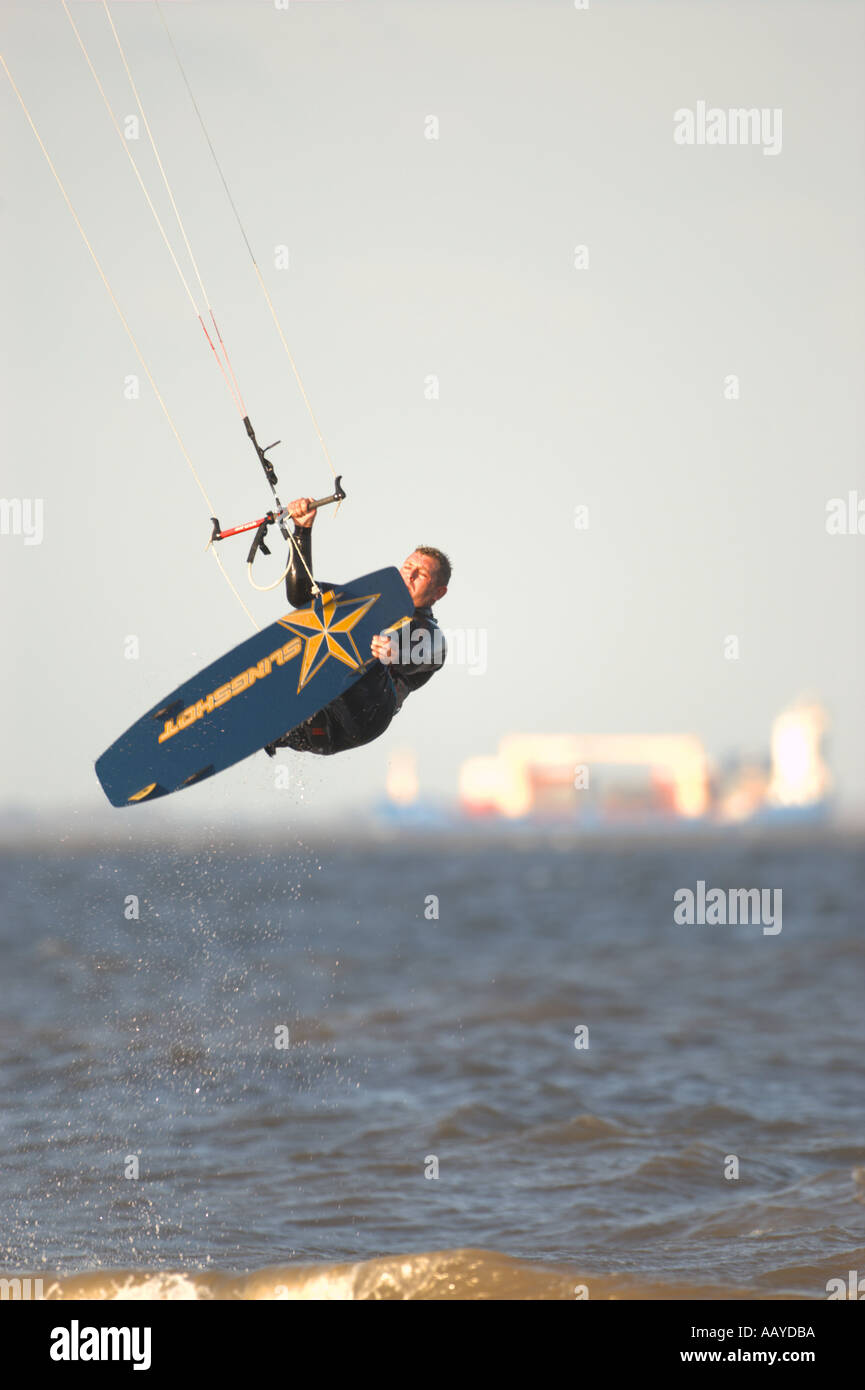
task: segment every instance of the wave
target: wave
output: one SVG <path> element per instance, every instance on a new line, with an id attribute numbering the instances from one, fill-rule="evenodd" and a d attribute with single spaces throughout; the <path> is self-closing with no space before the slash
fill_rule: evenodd
<path id="1" fill-rule="evenodd" d="M 492 1251 L 459 1249 L 394 1255 L 352 1263 L 303 1264 L 268 1267 L 242 1274 L 208 1271 L 118 1269 L 58 1277 L 42 1276 L 45 1299 L 134 1301 L 267 1300 L 302 1301 L 395 1300 L 461 1301 L 666 1300 L 712 1299 L 753 1300 L 804 1297 L 800 1294 L 730 1287 L 666 1283 L 608 1275 L 598 1276 L 560 1265 L 537 1263 Z"/>

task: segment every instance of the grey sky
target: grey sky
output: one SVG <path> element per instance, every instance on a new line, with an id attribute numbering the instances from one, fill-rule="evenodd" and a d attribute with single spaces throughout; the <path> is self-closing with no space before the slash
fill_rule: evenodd
<path id="1" fill-rule="evenodd" d="M 389 752 L 416 747 L 424 792 L 452 796 L 459 764 L 509 731 L 696 731 L 712 753 L 766 749 L 773 714 L 803 691 L 823 697 L 832 715 L 831 758 L 845 809 L 861 807 L 865 773 L 861 600 L 865 536 L 826 534 L 826 502 L 858 488 L 863 499 L 863 5 L 859 3 L 600 3 L 376 3 L 296 2 L 285 11 L 250 1 L 163 6 L 348 498 L 338 517 L 320 516 L 314 542 L 318 573 L 339 580 L 400 560 L 419 542 L 443 546 L 455 561 L 452 589 L 437 611 L 443 627 L 486 631 L 486 672 L 453 666 L 407 703 L 385 740 L 340 759 L 292 762 L 306 803 L 319 810 L 364 803 L 381 791 Z M 3 498 L 44 499 L 44 542 L 0 536 L 8 674 L 3 688 L 3 800 L 48 808 L 102 808 L 93 759 L 149 705 L 252 630 L 206 553 L 208 510 L 145 380 L 138 401 L 124 398 L 124 380 L 140 366 L 2 72 Z M 261 514 L 271 496 L 60 6 L 2 2 L 0 45 L 225 526 Z M 260 440 L 283 439 L 274 456 L 282 498 L 330 492 L 332 483 L 153 6 L 118 2 L 112 8 Z M 698 104 L 782 110 L 782 147 L 675 144 L 673 112 Z M 262 755 L 185 795 L 192 816 L 218 804 L 260 812 L 274 795 L 274 766 Z M 135 108 L 100 5 L 75 3 L 72 10 L 121 119 Z M 285 611 L 279 593 L 255 595 L 246 583 L 243 538 L 220 553 L 261 625 Z M 133 147 L 161 211 L 166 203 L 143 136 Z M 727 635 L 740 637 L 740 660 L 723 659 Z M 291 820 L 296 796 L 283 792 L 275 807 Z M 290 268 L 274 268 L 274 247 L 289 247 Z M 576 506 L 589 506 L 589 530 L 574 528 Z M 128 635 L 140 639 L 140 659 L 123 658 Z M 739 377 L 739 400 L 724 399 L 728 375 Z M 575 246 L 588 247 L 589 268 L 574 268 Z M 258 582 L 278 575 L 281 545 Z M 429 376 L 439 378 L 439 400 L 424 395 Z"/>

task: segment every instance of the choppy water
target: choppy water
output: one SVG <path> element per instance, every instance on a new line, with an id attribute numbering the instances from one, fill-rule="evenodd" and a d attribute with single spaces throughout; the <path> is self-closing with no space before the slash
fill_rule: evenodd
<path id="1" fill-rule="evenodd" d="M 865 1268 L 865 1143 L 862 1084 L 865 862 L 857 843 L 754 845 L 746 842 L 544 848 L 417 840 L 389 844 L 131 849 L 8 852 L 0 858 L 0 1088 L 0 1262 L 5 1272 L 41 1274 L 60 1291 L 152 1297 L 571 1297 L 579 1280 L 596 1296 L 826 1296 L 826 1280 Z M 711 887 L 769 887 L 783 890 L 783 930 L 674 924 L 673 893 L 702 879 Z M 588 1048 L 574 1048 L 578 1026 L 588 1026 Z M 740 1178 L 723 1176 L 734 1154 Z M 139 1178 L 123 1176 L 135 1156 Z"/>

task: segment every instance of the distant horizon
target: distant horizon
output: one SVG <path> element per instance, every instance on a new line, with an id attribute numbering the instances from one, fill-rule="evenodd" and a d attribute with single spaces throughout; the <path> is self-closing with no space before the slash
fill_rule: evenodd
<path id="1" fill-rule="evenodd" d="M 506 841 L 536 847 L 538 841 L 604 844 L 728 841 L 808 842 L 865 837 L 865 814 L 847 813 L 829 804 L 819 815 L 781 813 L 739 822 L 726 822 L 708 817 L 691 820 L 669 817 L 582 822 L 576 818 L 537 815 L 516 819 L 460 811 L 459 805 L 420 800 L 416 810 L 444 813 L 441 818 L 424 821 L 421 816 L 404 815 L 384 800 L 342 812 L 320 811 L 285 822 L 264 813 L 221 811 L 203 805 L 198 813 L 175 811 L 174 815 L 150 819 L 152 808 L 106 809 L 95 818 L 89 809 L 72 805 L 49 812 L 0 803 L 0 850 L 21 848 L 22 842 L 42 843 L 44 836 L 60 835 L 59 843 L 123 846 L 132 850 L 149 844 L 211 843 L 231 835 L 273 845 L 330 837 L 361 841 L 465 841 L 466 831 L 472 829 L 471 843 Z"/>

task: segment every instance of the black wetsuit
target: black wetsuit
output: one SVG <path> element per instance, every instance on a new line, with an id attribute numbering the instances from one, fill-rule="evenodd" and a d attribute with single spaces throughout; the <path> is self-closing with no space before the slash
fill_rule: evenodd
<path id="1" fill-rule="evenodd" d="M 384 733 L 408 694 L 422 687 L 444 663 L 446 652 L 444 639 L 430 607 L 415 608 L 413 618 L 395 634 L 400 643 L 399 655 L 408 659 L 388 664 L 375 660 L 369 670 L 347 691 L 304 722 L 268 746 L 266 750 L 272 757 L 277 747 L 328 755 L 366 744 Z M 306 607 L 312 600 L 310 579 L 292 544 L 290 567 L 286 576 L 286 594 L 289 602 L 294 608 Z M 312 571 L 311 528 L 294 528 L 294 537 L 308 569 Z M 317 580 L 320 589 L 339 588 L 337 584 Z"/>

